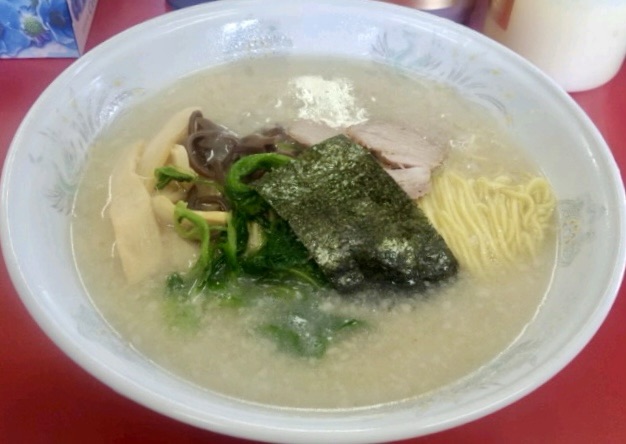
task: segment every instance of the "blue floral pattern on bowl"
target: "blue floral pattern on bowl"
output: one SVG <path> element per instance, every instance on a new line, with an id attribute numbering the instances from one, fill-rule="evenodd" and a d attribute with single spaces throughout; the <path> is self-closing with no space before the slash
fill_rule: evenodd
<path id="1" fill-rule="evenodd" d="M 88 151 L 97 136 L 130 102 L 145 93 L 142 87 L 119 90 L 114 86 L 110 89 L 104 89 L 99 94 L 83 96 L 80 100 L 73 91 L 69 92 L 75 105 L 70 108 L 69 114 L 67 109 L 59 109 L 58 113 L 71 122 L 70 126 L 61 131 L 55 126 L 45 128 L 40 131 L 47 145 L 56 146 L 59 151 L 56 155 L 42 161 L 43 153 L 31 153 L 30 158 L 33 163 L 45 169 L 51 168 L 54 173 L 51 183 L 44 192 L 53 209 L 64 214 L 70 214 L 79 181 L 88 156 Z"/>

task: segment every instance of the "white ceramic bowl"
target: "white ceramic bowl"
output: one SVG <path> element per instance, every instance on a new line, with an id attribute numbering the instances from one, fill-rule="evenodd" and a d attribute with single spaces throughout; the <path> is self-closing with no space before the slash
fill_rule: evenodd
<path id="1" fill-rule="evenodd" d="M 193 425 L 237 436 L 280 442 L 358 442 L 387 441 L 426 434 L 468 422 L 514 402 L 552 377 L 584 347 L 603 321 L 614 300 L 621 281 L 625 259 L 624 189 L 609 149 L 586 115 L 549 78 L 508 50 L 464 27 L 408 8 L 361 0 L 235 1 L 213 3 L 168 14 L 130 29 L 86 54 L 56 79 L 33 106 L 16 134 L 7 158 L 2 180 L 2 248 L 9 271 L 22 300 L 43 330 L 75 361 L 118 392 L 150 408 Z M 272 409 L 230 400 L 203 392 L 165 372 L 129 347 L 102 319 L 85 294 L 74 266 L 69 234 L 71 204 L 91 140 L 126 107 L 132 105 L 137 88 L 152 92 L 191 72 L 239 58 L 274 52 L 290 54 L 323 54 L 376 60 L 450 83 L 504 121 L 550 178 L 558 199 L 560 233 L 558 263 L 545 305 L 514 345 L 470 377 L 437 391 L 426 403 L 343 413 L 322 413 Z"/>

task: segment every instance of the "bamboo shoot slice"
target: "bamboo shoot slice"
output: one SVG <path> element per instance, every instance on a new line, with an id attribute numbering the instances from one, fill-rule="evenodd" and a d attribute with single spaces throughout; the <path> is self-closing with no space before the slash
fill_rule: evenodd
<path id="1" fill-rule="evenodd" d="M 162 246 L 160 230 L 152 208 L 151 197 L 145 187 L 142 179 L 136 172 L 137 162 L 143 148 L 143 141 L 129 148 L 122 156 L 112 173 L 110 187 L 110 204 L 109 211 L 115 235 L 115 246 L 120 258 L 124 272 L 129 283 L 135 283 L 149 276 L 159 268 L 162 258 Z"/>
<path id="2" fill-rule="evenodd" d="M 200 109 L 197 106 L 184 109 L 173 115 L 170 119 L 162 128 L 147 144 L 139 161 L 137 168 L 137 173 L 141 176 L 145 178 L 145 185 L 149 191 L 153 190 L 156 180 L 154 177 L 154 170 L 165 165 L 173 147 L 184 139 L 187 133 L 188 123 L 190 115 L 195 111 Z"/>

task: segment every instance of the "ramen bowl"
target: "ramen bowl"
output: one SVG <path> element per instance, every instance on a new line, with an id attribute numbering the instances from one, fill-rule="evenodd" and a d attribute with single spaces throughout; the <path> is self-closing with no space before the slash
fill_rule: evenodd
<path id="1" fill-rule="evenodd" d="M 625 263 L 624 189 L 615 162 L 600 134 L 573 100 L 537 69 L 507 49 L 462 26 L 411 9 L 383 3 L 356 0 L 234 1 L 207 4 L 171 13 L 129 29 L 90 51 L 59 76 L 34 104 L 21 125 L 11 145 L 2 176 L 2 247 L 9 273 L 24 304 L 45 333 L 74 361 L 119 393 L 151 409 L 197 427 L 244 438 L 284 443 L 313 442 L 344 443 L 390 441 L 432 433 L 478 419 L 518 400 L 551 378 L 573 359 L 597 331 L 611 307 L 620 285 Z M 548 292 L 531 322 L 508 348 L 467 376 L 415 400 L 369 408 L 326 410 L 279 408 L 242 401 L 204 390 L 156 365 L 117 334 L 88 297 L 75 266 L 70 233 L 73 202 L 93 141 L 116 119 L 137 102 L 188 74 L 241 59 L 277 55 L 323 56 L 372 61 L 450 85 L 502 123 L 549 179 L 557 199 L 558 249 Z"/>

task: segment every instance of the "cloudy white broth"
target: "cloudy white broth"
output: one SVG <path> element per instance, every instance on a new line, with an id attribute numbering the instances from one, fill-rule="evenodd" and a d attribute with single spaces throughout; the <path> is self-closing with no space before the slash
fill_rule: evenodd
<path id="1" fill-rule="evenodd" d="M 305 59 L 270 57 L 234 63 L 193 74 L 121 113 L 93 145 L 75 202 L 72 235 L 76 263 L 88 294 L 110 325 L 135 348 L 163 368 L 206 389 L 246 401 L 284 407 L 338 409 L 372 406 L 414 398 L 466 377 L 510 346 L 536 313 L 547 290 L 555 260 L 556 240 L 553 216 L 531 254 L 521 255 L 506 265 L 493 258 L 493 270 L 480 274 L 460 260 L 457 275 L 439 284 L 390 294 L 369 288 L 346 295 L 330 289 L 316 292 L 318 310 L 359 320 L 358 327 L 337 335 L 321 356 L 300 356 L 282 350 L 272 339 L 258 332 L 272 303 L 223 304 L 211 302 L 210 291 L 182 309 L 166 295 L 166 279 L 174 271 L 184 271 L 197 257 L 197 245 L 189 243 L 183 248 L 164 248 L 171 253 L 148 278 L 130 284 L 122 269 L 109 214 L 110 176 L 121 155 L 139 139 L 148 140 L 176 113 L 185 107 L 200 106 L 205 117 L 243 136 L 263 128 L 305 119 L 340 128 L 379 119 L 409 126 L 429 140 L 446 147 L 447 158 L 433 173 L 433 178 L 450 167 L 472 179 L 484 176 L 503 183 L 502 177 L 541 177 L 540 171 L 485 109 L 459 96 L 452 88 L 370 63 L 329 59 Z M 264 301 L 265 286 L 247 286 L 248 296 Z M 473 236 L 469 243 L 483 253 L 482 236 Z M 164 243 L 179 235 L 163 225 Z M 439 183 L 433 180 L 431 193 Z"/>

